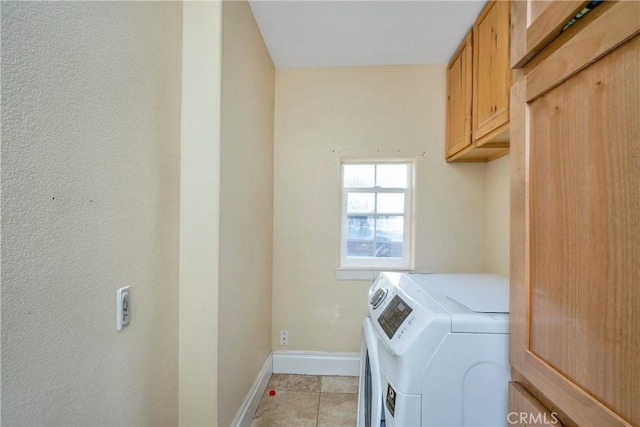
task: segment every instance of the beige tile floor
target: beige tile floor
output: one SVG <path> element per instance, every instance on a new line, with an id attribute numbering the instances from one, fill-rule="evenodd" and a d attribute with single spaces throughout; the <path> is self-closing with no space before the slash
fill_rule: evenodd
<path id="1" fill-rule="evenodd" d="M 358 377 L 318 376 L 304 375 L 274 374 L 271 378 L 251 423 L 251 427 L 299 427 L 352 427 L 356 425 L 357 409 Z M 270 389 L 277 391 L 275 396 L 269 396 Z"/>

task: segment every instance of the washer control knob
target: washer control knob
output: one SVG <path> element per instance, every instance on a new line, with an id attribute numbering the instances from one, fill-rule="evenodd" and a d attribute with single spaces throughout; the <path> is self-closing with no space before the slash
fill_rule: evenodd
<path id="1" fill-rule="evenodd" d="M 370 300 L 370 304 L 372 305 L 374 309 L 378 307 L 384 300 L 386 296 L 388 291 L 387 289 L 383 289 L 381 288 L 376 291 L 373 295 Z"/>

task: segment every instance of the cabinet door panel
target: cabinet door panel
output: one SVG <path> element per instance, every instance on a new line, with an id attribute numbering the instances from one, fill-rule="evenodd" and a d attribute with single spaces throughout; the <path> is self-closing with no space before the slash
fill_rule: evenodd
<path id="1" fill-rule="evenodd" d="M 551 425 L 555 427 L 562 427 L 562 423 L 558 419 L 556 413 L 552 413 L 533 396 L 520 384 L 516 382 L 510 382 L 508 392 L 509 405 L 508 420 L 509 426 L 528 427 L 547 427 Z"/>
<path id="2" fill-rule="evenodd" d="M 474 35 L 473 102 L 473 121 L 474 125 L 473 136 L 474 141 L 478 141 L 509 121 L 509 89 L 511 85 L 511 70 L 509 64 L 509 31 L 510 7 L 509 2 L 499 1 L 491 4 L 483 13 L 474 27 L 473 31 Z"/>
<path id="3" fill-rule="evenodd" d="M 552 4 L 553 4 L 554 0 L 532 0 L 528 2 L 528 4 L 530 17 L 530 21 L 533 22 Z"/>
<path id="4" fill-rule="evenodd" d="M 639 113 L 640 37 L 631 41 L 529 104 L 530 136 L 530 242 L 531 246 L 530 271 L 530 350 L 628 421 L 639 425 L 640 375 L 637 359 L 640 352 L 640 287 L 640 178 L 640 120 L 629 117 L 624 111 Z M 611 106 L 616 106 L 621 114 L 612 113 Z M 630 393 L 636 400 L 624 397 Z"/>
<path id="5" fill-rule="evenodd" d="M 562 45 L 548 58 L 542 60 L 527 76 L 527 100 L 530 100 L 547 91 L 609 51 L 627 40 L 640 30 L 640 8 L 632 4 L 626 5 L 622 4 L 607 8 L 605 4 L 596 12 L 592 12 L 591 16 L 596 18 L 589 26 L 589 31 L 581 31 Z"/>
<path id="6" fill-rule="evenodd" d="M 471 42 L 472 36 L 471 31 L 465 39 L 452 59 L 448 67 L 447 78 L 447 133 L 446 156 L 449 157 L 471 144 L 471 116 L 472 92 L 471 88 L 472 82 L 471 74 L 472 70 L 472 47 Z"/>
<path id="7" fill-rule="evenodd" d="M 584 425 L 640 425 L 640 326 L 640 204 L 640 38 L 635 31 L 630 34 L 631 39 L 602 56 L 577 67 L 575 73 L 564 77 L 538 96 L 526 99 L 527 76 L 512 89 L 514 111 L 511 125 L 512 161 L 512 320 L 510 358 L 513 367 L 565 413 L 572 423 Z M 611 8 L 622 8 L 638 17 L 638 4 L 621 2 Z M 598 26 L 590 24 L 583 32 Z M 546 14 L 553 3 L 540 14 Z M 599 40 L 595 31 L 590 33 Z"/>
<path id="8" fill-rule="evenodd" d="M 518 24 L 513 27 L 512 39 L 514 44 L 511 50 L 511 64 L 515 69 L 523 66 L 534 56 L 539 52 L 561 32 L 566 23 L 591 2 L 583 0 L 515 0 L 513 5 L 512 18 L 513 22 Z"/>

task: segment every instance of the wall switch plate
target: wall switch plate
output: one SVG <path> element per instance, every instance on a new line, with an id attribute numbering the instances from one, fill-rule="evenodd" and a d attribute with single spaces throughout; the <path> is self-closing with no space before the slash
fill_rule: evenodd
<path id="1" fill-rule="evenodd" d="M 281 331 L 280 332 L 280 345 L 282 346 L 286 346 L 288 345 L 289 331 L 283 330 Z"/>
<path id="2" fill-rule="evenodd" d="M 131 307 L 129 286 L 117 289 L 117 330 L 121 330 L 125 326 L 129 324 L 131 319 Z"/>

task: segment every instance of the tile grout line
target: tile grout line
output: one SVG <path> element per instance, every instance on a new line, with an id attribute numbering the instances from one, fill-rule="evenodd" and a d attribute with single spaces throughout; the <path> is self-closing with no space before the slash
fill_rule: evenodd
<path id="1" fill-rule="evenodd" d="M 319 423 L 319 418 L 320 404 L 322 392 L 322 388 L 324 376 L 320 376 L 320 390 L 318 394 L 318 404 L 316 418 L 316 427 L 318 427 Z"/>

